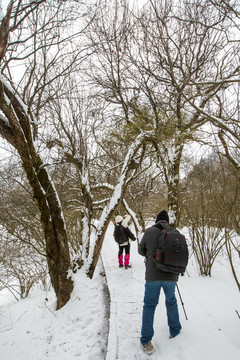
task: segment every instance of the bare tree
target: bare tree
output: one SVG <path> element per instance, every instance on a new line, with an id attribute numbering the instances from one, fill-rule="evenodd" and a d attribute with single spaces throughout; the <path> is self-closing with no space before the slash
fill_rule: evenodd
<path id="1" fill-rule="evenodd" d="M 211 276 L 211 271 L 215 260 L 225 243 L 224 233 L 222 232 L 222 228 L 217 221 L 217 216 L 214 210 L 213 197 L 213 192 L 214 186 L 212 183 L 214 176 L 210 168 L 211 161 L 203 160 L 200 164 L 196 165 L 187 178 L 188 186 L 184 188 L 184 202 L 182 205 L 182 211 L 186 216 L 186 221 L 188 225 L 190 233 L 192 251 L 196 259 L 200 275 Z"/>
<path id="2" fill-rule="evenodd" d="M 236 238 L 236 234 L 229 230 L 230 229 L 225 228 L 226 248 L 229 261 L 232 272 L 234 279 L 239 291 L 240 291 L 240 281 L 239 276 L 236 270 L 236 263 L 239 259 L 240 255 L 240 246 L 237 239 Z"/>
<path id="3" fill-rule="evenodd" d="M 49 113 L 53 112 L 55 116 L 50 117 L 54 120 L 53 128 L 56 136 L 50 135 L 50 140 L 48 147 L 58 149 L 60 157 L 58 161 L 69 164 L 69 169 L 73 169 L 68 174 L 67 186 L 68 190 L 66 199 L 69 217 L 74 217 L 78 224 L 79 231 L 76 257 L 75 261 L 87 274 L 91 279 L 94 273 L 108 225 L 125 194 L 127 187 L 137 175 L 138 168 L 132 167 L 133 160 L 141 162 L 142 145 L 147 134 L 141 134 L 133 141 L 125 142 L 125 149 L 122 149 L 122 140 L 117 139 L 117 135 L 113 129 L 113 122 L 109 119 L 105 119 L 105 115 L 90 95 L 81 96 L 80 87 L 75 84 L 73 93 L 70 86 L 68 94 L 64 101 L 55 101 L 49 109 Z M 111 141 L 115 135 L 115 142 Z"/>
<path id="4" fill-rule="evenodd" d="M 0 37 L 1 50 L 0 54 L 2 73 L 0 81 L 0 105 L 1 109 L 0 122 L 0 135 L 9 142 L 16 150 L 21 160 L 24 171 L 25 171 L 41 216 L 41 221 L 44 232 L 48 266 L 52 284 L 57 297 L 57 309 L 61 308 L 69 299 L 74 284 L 68 274 L 71 265 L 69 251 L 67 235 L 61 205 L 54 185 L 51 179 L 49 172 L 40 156 L 35 142 L 37 127 L 36 121 L 41 114 L 40 110 L 49 98 L 45 92 L 49 94 L 53 82 L 64 77 L 80 63 L 76 59 L 79 55 L 78 47 L 73 48 L 67 62 L 63 61 L 65 55 L 62 49 L 75 37 L 68 35 L 66 26 L 69 22 L 74 23 L 74 15 L 80 15 L 73 12 L 74 6 L 70 16 L 64 17 L 60 10 L 72 2 L 38 1 L 32 1 L 26 4 L 20 1 L 10 1 L 6 16 L 2 18 Z M 29 63 L 25 73 L 24 80 L 15 86 L 12 76 L 11 64 L 29 59 Z M 61 33 L 61 26 L 65 27 L 62 37 Z M 62 88 L 57 88 L 59 95 Z M 28 31 L 24 30 L 28 24 Z M 50 96 L 57 96 L 56 92 Z"/>
<path id="5" fill-rule="evenodd" d="M 233 167 L 227 160 L 220 157 L 215 151 L 208 158 L 202 159 L 199 163 L 194 165 L 192 170 L 188 174 L 182 185 L 182 195 L 181 210 L 183 217 L 183 222 L 187 223 L 189 227 L 191 236 L 193 253 L 196 258 L 199 269 L 200 275 L 211 275 L 211 269 L 217 256 L 227 254 L 234 277 L 238 285 L 238 282 L 234 265 L 239 253 L 239 246 L 236 235 L 239 231 L 238 219 L 239 199 L 239 179 L 238 170 Z"/>
<path id="6" fill-rule="evenodd" d="M 168 206 L 172 225 L 176 226 L 179 221 L 179 178 L 182 155 L 185 145 L 198 138 L 198 129 L 209 121 L 208 108 L 216 103 L 217 94 L 225 87 L 221 77 L 232 78 L 236 69 L 234 65 L 235 61 L 231 55 L 222 58 L 220 65 L 217 60 L 225 50 L 229 50 L 227 38 L 227 17 L 214 10 L 214 7 L 209 8 L 205 2 L 201 4 L 197 1 L 186 2 L 158 1 L 152 0 L 144 6 L 143 10 L 138 14 L 133 14 L 129 11 L 126 1 L 122 6 L 115 2 L 115 6 L 103 10 L 93 24 L 90 38 L 96 49 L 96 57 L 92 59 L 90 78 L 101 90 L 100 96 L 117 115 L 115 119 L 116 124 L 122 122 L 125 135 L 134 137 L 150 128 L 154 130 L 154 134 L 147 141 L 149 148 L 155 149 L 155 158 L 151 159 L 162 166 L 166 184 L 168 189 Z M 231 66 L 226 63 L 226 59 L 231 60 Z M 221 31 L 225 25 L 226 32 Z M 105 15 L 107 11 L 108 17 L 107 22 Z M 205 79 L 211 79 L 210 83 Z"/>
<path id="7" fill-rule="evenodd" d="M 201 88 L 205 95 L 212 94 L 210 103 L 208 101 L 208 106 L 203 109 L 189 97 L 186 98 L 190 105 L 204 116 L 211 125 L 211 131 L 218 139 L 218 149 L 221 154 L 226 157 L 235 167 L 239 169 L 239 148 L 240 144 L 239 131 L 239 86 L 240 78 L 239 57 L 240 35 L 240 29 L 239 25 L 240 11 L 239 3 L 235 0 L 231 1 L 224 1 L 212 0 L 208 2 L 204 1 L 198 4 L 199 9 L 208 7 L 209 11 L 216 22 L 210 27 L 213 27 L 217 37 L 222 39 L 221 51 L 215 54 L 215 68 L 216 70 L 215 75 L 208 76 L 204 79 L 191 79 L 192 93 Z M 209 29 L 209 23 L 202 22 L 203 29 Z M 215 142 L 215 138 L 211 140 Z"/>

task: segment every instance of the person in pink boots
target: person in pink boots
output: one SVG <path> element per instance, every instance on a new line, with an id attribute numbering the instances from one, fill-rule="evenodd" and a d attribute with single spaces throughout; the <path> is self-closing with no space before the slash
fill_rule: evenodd
<path id="1" fill-rule="evenodd" d="M 130 230 L 128 227 L 128 220 L 129 222 L 131 216 L 127 215 L 123 217 L 121 215 L 117 215 L 115 219 L 115 226 L 114 233 L 113 235 L 116 242 L 118 243 L 119 247 L 118 256 L 118 260 L 119 266 L 120 268 L 125 266 L 125 270 L 131 267 L 129 263 L 130 259 L 130 242 L 131 240 L 135 241 L 136 239 L 134 235 Z M 124 264 L 123 261 L 123 252 L 125 251 Z"/>

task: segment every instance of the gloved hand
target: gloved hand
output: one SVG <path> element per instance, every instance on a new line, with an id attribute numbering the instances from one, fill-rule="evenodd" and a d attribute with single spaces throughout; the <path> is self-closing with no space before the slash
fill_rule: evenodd
<path id="1" fill-rule="evenodd" d="M 123 218 L 122 225 L 125 227 L 129 226 L 128 225 L 129 220 L 130 222 L 131 216 L 129 215 L 124 215 Z"/>

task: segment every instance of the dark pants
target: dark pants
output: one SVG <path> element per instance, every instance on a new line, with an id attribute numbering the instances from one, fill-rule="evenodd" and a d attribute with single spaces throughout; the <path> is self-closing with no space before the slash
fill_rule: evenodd
<path id="1" fill-rule="evenodd" d="M 130 243 L 128 243 L 128 245 L 123 246 L 119 246 L 118 258 L 119 257 L 123 254 L 124 248 L 125 250 L 125 254 L 128 254 L 129 256 L 130 252 Z"/>

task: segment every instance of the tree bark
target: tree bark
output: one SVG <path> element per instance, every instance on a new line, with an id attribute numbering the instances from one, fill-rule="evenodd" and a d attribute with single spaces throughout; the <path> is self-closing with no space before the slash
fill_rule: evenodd
<path id="1" fill-rule="evenodd" d="M 99 259 L 100 254 L 102 247 L 103 242 L 105 237 L 106 231 L 111 220 L 113 214 L 115 210 L 115 208 L 114 208 L 109 215 L 104 225 L 98 235 L 97 238 L 94 249 L 93 259 L 88 270 L 87 275 L 91 280 L 92 278 L 97 264 Z"/>
<path id="2" fill-rule="evenodd" d="M 168 206 L 170 221 L 170 225 L 176 228 L 179 224 L 180 215 L 179 206 L 179 184 L 180 168 L 182 153 L 183 145 L 180 145 L 176 147 L 178 148 L 174 148 L 175 153 L 174 160 L 173 162 L 170 162 L 170 165 L 168 169 L 169 173 L 169 177 L 167 182 L 168 184 Z"/>
<path id="3" fill-rule="evenodd" d="M 14 95 L 13 91 L 1 81 L 0 107 L 6 119 L 0 117 L 0 133 L 17 151 L 21 159 L 23 168 L 24 169 L 33 192 L 33 196 L 36 202 L 41 215 L 41 220 L 44 231 L 45 237 L 47 261 L 51 280 L 57 299 L 57 310 L 66 304 L 70 297 L 73 287 L 73 282 L 68 276 L 68 271 L 70 268 L 70 258 L 67 235 L 66 231 L 60 203 L 56 191 L 49 175 L 45 167 L 34 146 L 29 116 L 25 113 L 24 105 L 18 97 Z M 6 99 L 10 100 L 9 105 Z"/>

